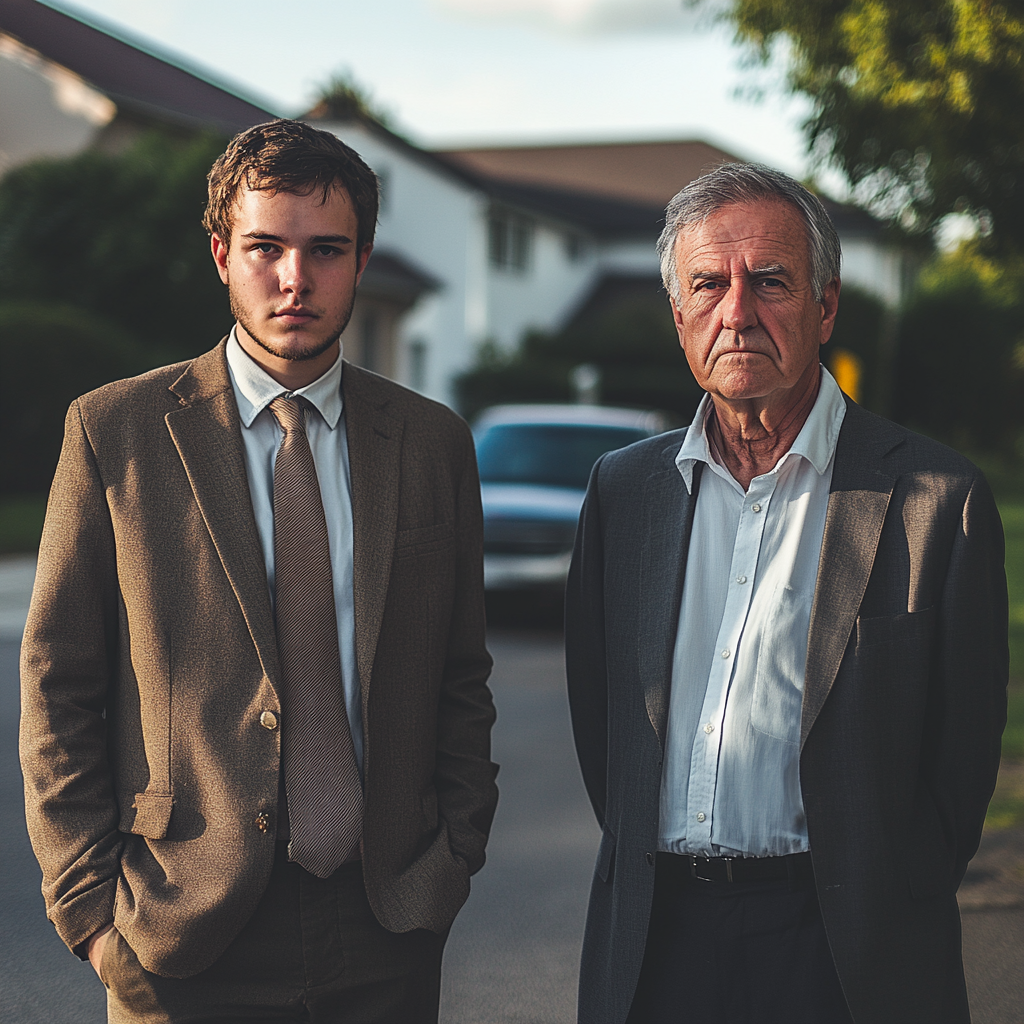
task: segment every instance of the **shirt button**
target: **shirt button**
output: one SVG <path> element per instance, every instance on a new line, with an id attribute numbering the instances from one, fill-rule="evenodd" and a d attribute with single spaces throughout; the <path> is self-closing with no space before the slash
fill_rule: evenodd
<path id="1" fill-rule="evenodd" d="M 697 821 L 702 823 L 706 820 L 706 816 L 704 812 L 699 812 L 696 816 Z"/>
<path id="2" fill-rule="evenodd" d="M 741 585 L 745 584 L 747 581 L 747 577 L 744 575 L 740 575 L 736 578 L 736 582 Z"/>
<path id="3" fill-rule="evenodd" d="M 728 659 L 731 653 L 729 649 L 723 649 L 720 656 L 724 659 Z"/>
<path id="4" fill-rule="evenodd" d="M 269 730 L 275 730 L 278 725 L 278 718 L 272 711 L 264 711 L 260 716 L 260 724 L 265 728 Z"/>
<path id="5" fill-rule="evenodd" d="M 751 506 L 751 510 L 756 513 L 761 512 L 761 504 L 756 503 Z"/>
<path id="6" fill-rule="evenodd" d="M 709 735 L 713 733 L 715 726 L 711 723 L 709 723 L 704 726 L 704 732 Z"/>
<path id="7" fill-rule="evenodd" d="M 269 828 L 269 815 L 264 812 L 260 812 L 255 819 L 255 825 L 261 832 L 266 833 Z"/>
<path id="8" fill-rule="evenodd" d="M 652 852 L 646 852 L 645 855 L 646 862 L 650 865 L 654 865 L 654 856 Z"/>

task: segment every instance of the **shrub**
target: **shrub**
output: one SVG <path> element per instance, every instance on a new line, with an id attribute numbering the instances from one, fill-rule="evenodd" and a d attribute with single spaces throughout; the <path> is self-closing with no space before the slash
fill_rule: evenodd
<path id="1" fill-rule="evenodd" d="M 5 440 L 0 449 L 0 494 L 37 494 L 48 489 L 60 451 L 65 415 L 70 403 L 77 397 L 112 380 L 134 375 L 165 361 L 161 352 L 145 348 L 116 326 L 78 308 L 26 303 L 0 304 L 0 356 L 5 370 L 0 379 L 0 431 Z"/>

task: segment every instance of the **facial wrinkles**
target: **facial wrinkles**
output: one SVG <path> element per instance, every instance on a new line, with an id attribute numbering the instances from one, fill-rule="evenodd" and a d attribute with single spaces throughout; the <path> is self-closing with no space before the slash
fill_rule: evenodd
<path id="1" fill-rule="evenodd" d="M 775 272 L 784 283 L 787 298 L 799 301 L 803 296 L 803 282 L 796 280 L 802 252 L 784 236 L 758 234 L 724 238 L 714 237 L 695 246 L 686 256 L 683 272 L 689 284 L 686 308 L 687 316 L 695 326 L 702 325 L 702 333 L 714 331 L 714 340 L 704 355 L 704 364 L 710 371 L 721 355 L 741 351 L 765 355 L 776 360 L 782 358 L 778 347 L 764 323 L 756 288 L 760 279 Z M 730 318 L 744 321 L 738 329 L 724 325 L 728 308 Z M 701 291 L 701 285 L 709 281 L 718 282 L 721 288 Z M 736 289 L 742 289 L 741 306 L 722 305 L 737 302 Z"/>

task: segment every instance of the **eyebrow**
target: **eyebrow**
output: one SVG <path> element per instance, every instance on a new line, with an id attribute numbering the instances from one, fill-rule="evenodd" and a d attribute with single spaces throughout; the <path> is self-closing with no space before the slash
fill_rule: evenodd
<path id="1" fill-rule="evenodd" d="M 784 276 L 788 276 L 789 272 L 785 266 L 781 264 L 770 264 L 759 267 L 752 268 L 749 272 L 749 276 L 768 276 L 773 275 Z M 689 275 L 689 279 L 691 283 L 699 280 L 716 278 L 723 276 L 721 272 L 717 270 L 696 270 Z"/>
<path id="2" fill-rule="evenodd" d="M 321 244 L 330 243 L 351 244 L 353 240 L 348 236 L 340 234 L 332 234 L 330 235 L 319 235 L 313 236 L 310 240 L 310 244 Z M 280 236 L 267 232 L 257 230 L 241 235 L 242 238 L 265 241 L 271 241 L 282 242 L 285 240 Z"/>

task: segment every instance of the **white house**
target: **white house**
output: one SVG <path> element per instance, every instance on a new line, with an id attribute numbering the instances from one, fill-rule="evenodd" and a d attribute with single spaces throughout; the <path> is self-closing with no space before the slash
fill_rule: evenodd
<path id="1" fill-rule="evenodd" d="M 377 241 L 344 342 L 348 357 L 442 401 L 454 402 L 453 380 L 471 365 L 484 342 L 511 350 L 529 330 L 557 331 L 592 300 L 635 287 L 657 288 L 658 264 L 654 247 L 667 199 L 706 167 L 740 158 L 699 141 L 503 147 L 434 153 L 415 146 L 361 113 L 334 120 L 312 112 L 306 118 L 350 143 L 381 176 L 382 202 Z M 0 0 L 0 171 L 34 157 L 70 155 L 92 145 L 114 151 L 153 125 L 178 134 L 210 129 L 227 135 L 275 116 L 203 70 L 186 67 L 179 59 L 32 0 Z M 903 291 L 902 255 L 883 241 L 880 225 L 863 212 L 830 204 L 845 251 L 845 280 L 865 287 L 893 307 Z"/>

